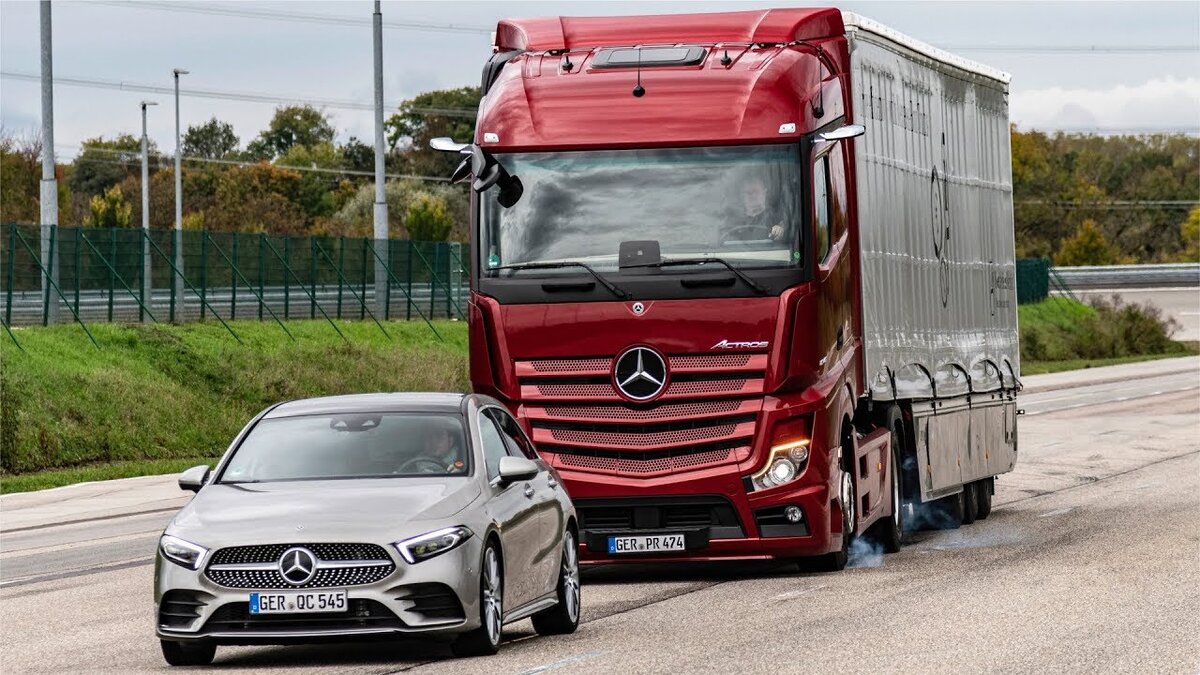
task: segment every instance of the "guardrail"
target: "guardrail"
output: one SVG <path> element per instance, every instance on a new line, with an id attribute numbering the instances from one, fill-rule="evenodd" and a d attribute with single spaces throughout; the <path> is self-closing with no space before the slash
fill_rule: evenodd
<path id="1" fill-rule="evenodd" d="M 1083 267 L 1056 267 L 1052 269 L 1069 288 L 1076 290 L 1103 289 L 1124 289 L 1174 287 L 1200 287 L 1200 263 L 1183 263 L 1177 264 L 1122 265 Z"/>

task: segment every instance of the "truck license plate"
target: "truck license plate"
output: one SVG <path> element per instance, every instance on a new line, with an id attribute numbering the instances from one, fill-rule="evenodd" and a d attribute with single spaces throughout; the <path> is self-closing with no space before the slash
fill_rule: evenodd
<path id="1" fill-rule="evenodd" d="M 345 590 L 328 591 L 282 592 L 261 592 L 251 593 L 249 597 L 249 611 L 251 615 L 301 613 L 342 612 L 347 610 L 347 594 Z"/>
<path id="2" fill-rule="evenodd" d="M 660 535 L 620 536 L 609 536 L 608 541 L 608 553 L 612 554 L 680 551 L 685 549 L 683 534 L 664 534 Z"/>

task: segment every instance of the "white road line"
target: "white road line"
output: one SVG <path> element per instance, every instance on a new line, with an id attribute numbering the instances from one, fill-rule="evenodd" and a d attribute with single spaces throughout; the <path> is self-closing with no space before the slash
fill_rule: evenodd
<path id="1" fill-rule="evenodd" d="M 1065 514 L 1073 511 L 1076 507 L 1069 507 L 1045 513 L 1039 515 L 1038 518 L 1043 518 L 1056 516 Z"/>
<path id="2" fill-rule="evenodd" d="M 1118 400 L 1108 399 L 1110 400 L 1094 401 L 1047 409 L 1031 411 L 1026 412 L 1026 416 L 1031 416 L 1065 410 L 1074 409 L 1087 406 L 1102 405 L 1109 403 L 1118 402 Z M 1158 395 L 1197 390 L 1200 386 L 1188 386 L 1171 390 L 1154 392 L 1150 394 L 1146 394 L 1123 397 L 1122 401 L 1136 400 L 1153 397 Z M 1032 404 L 1037 402 L 1029 402 Z"/>
<path id="3" fill-rule="evenodd" d="M 818 586 L 792 591 L 787 592 L 777 595 L 772 598 L 773 601 L 786 601 L 791 600 L 816 591 L 825 588 L 827 585 L 818 585 Z"/>
<path id="4" fill-rule="evenodd" d="M 600 656 L 605 652 L 590 652 L 570 657 L 544 665 L 535 667 L 522 672 L 521 675 L 533 675 L 554 670 L 584 661 Z"/>

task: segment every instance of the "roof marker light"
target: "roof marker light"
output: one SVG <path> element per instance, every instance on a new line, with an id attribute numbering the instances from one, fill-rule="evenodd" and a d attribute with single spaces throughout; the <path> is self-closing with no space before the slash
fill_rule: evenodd
<path id="1" fill-rule="evenodd" d="M 491 132 L 485 132 L 483 136 L 484 143 L 498 143 L 499 139 L 498 134 Z"/>
<path id="2" fill-rule="evenodd" d="M 797 128 L 795 122 L 790 122 L 779 125 L 778 134 L 790 134 L 795 133 Z"/>

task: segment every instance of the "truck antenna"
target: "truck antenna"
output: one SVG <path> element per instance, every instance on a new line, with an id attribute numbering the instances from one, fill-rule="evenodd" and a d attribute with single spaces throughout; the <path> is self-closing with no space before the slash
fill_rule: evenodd
<path id="1" fill-rule="evenodd" d="M 645 90 L 640 81 L 641 50 L 640 45 L 637 48 L 637 83 L 632 91 L 633 97 L 641 97 L 645 95 Z"/>

